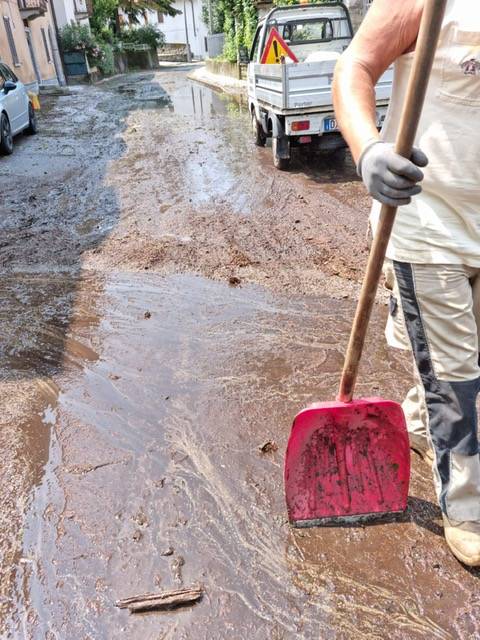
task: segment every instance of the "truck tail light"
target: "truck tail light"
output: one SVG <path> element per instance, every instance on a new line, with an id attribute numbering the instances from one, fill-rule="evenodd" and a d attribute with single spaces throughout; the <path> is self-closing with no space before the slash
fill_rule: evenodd
<path id="1" fill-rule="evenodd" d="M 291 128 L 292 131 L 302 131 L 309 130 L 310 128 L 310 122 L 309 120 L 306 120 L 302 121 L 296 121 L 292 123 Z"/>

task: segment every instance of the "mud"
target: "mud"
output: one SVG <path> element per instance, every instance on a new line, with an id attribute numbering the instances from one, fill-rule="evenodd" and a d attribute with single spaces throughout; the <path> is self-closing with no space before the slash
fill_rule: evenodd
<path id="1" fill-rule="evenodd" d="M 14 156 L 0 162 L 0 174 L 8 177 L 9 188 L 1 196 L 1 273 L 0 396 L 3 408 L 0 528 L 0 637 L 19 639 L 204 639 L 451 638 L 480 638 L 478 572 L 464 570 L 446 550 L 427 466 L 415 458 L 408 513 L 396 522 L 367 527 L 292 530 L 286 521 L 282 484 L 282 461 L 293 415 L 310 401 L 334 397 L 365 254 L 367 201 L 349 161 L 344 168 L 299 153 L 289 174 L 274 172 L 268 149 L 258 150 L 250 143 L 247 113 L 242 103 L 185 80 L 186 70 L 166 70 L 156 74 L 137 74 L 46 101 L 39 137 L 18 140 Z M 381 337 L 386 309 L 378 304 L 357 392 L 400 399 L 409 384 L 409 362 L 403 355 L 387 350 Z M 199 604 L 179 611 L 131 616 L 113 605 L 116 599 L 161 589 L 203 584 L 206 595 Z"/>

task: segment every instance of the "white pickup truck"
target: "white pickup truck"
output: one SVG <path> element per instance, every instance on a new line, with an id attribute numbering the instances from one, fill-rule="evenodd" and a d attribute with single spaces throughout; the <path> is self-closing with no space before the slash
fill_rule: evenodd
<path id="1" fill-rule="evenodd" d="M 314 5 L 291 5 L 274 8 L 260 21 L 253 42 L 248 69 L 248 100 L 255 144 L 265 146 L 267 138 L 271 138 L 274 166 L 284 170 L 289 168 L 292 146 L 308 144 L 319 150 L 344 156 L 346 145 L 338 129 L 333 110 L 331 86 L 336 62 L 354 36 L 348 10 L 342 2 L 330 2 Z M 272 28 L 276 29 L 299 62 L 293 62 L 286 55 L 279 64 L 260 64 Z M 393 72 L 390 68 L 382 77 L 376 86 L 377 108 L 377 123 L 380 128 L 384 120 L 391 92 Z"/>

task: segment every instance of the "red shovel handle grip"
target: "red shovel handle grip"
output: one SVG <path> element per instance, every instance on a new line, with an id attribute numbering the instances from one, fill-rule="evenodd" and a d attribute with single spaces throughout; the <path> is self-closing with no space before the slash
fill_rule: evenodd
<path id="1" fill-rule="evenodd" d="M 447 0 L 425 0 L 425 4 L 415 51 L 414 59 L 396 141 L 396 151 L 404 157 L 410 157 L 416 134 L 424 102 L 445 11 Z M 339 389 L 338 400 L 344 402 L 351 402 L 353 395 L 368 326 L 385 257 L 397 210 L 395 207 L 383 205 L 381 211 L 378 225 L 370 253 L 349 341 Z"/>

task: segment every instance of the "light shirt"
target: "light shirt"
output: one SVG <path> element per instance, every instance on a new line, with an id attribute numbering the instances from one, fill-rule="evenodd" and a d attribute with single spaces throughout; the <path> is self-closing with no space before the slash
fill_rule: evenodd
<path id="1" fill-rule="evenodd" d="M 462 264 L 480 268 L 480 0 L 449 0 L 415 144 L 427 154 L 430 163 L 424 170 L 423 192 L 412 199 L 411 204 L 399 208 L 387 254 L 388 258 L 405 262 Z M 399 122 L 414 54 L 408 53 L 396 60 L 392 98 L 382 132 L 382 140 L 394 143 Z M 375 201 L 371 213 L 371 223 L 375 232 L 381 205 Z"/>

